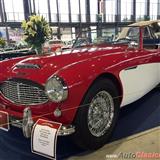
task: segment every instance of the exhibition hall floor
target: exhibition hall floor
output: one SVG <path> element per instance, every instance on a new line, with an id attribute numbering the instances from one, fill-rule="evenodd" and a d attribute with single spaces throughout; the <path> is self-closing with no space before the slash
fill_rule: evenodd
<path id="1" fill-rule="evenodd" d="M 64 137 L 58 138 L 58 142 L 57 153 L 58 160 L 63 159 L 68 159 L 72 160 L 77 159 L 87 159 L 85 160 L 94 159 L 92 160 L 100 159 L 105 160 L 107 154 L 111 154 L 116 153 L 123 151 L 130 152 L 134 152 L 136 146 L 140 146 L 141 151 L 155 151 L 160 152 L 160 148 L 159 143 L 157 143 L 160 138 L 160 133 L 158 127 L 160 124 L 160 88 L 156 88 L 149 93 L 138 101 L 125 107 L 121 109 L 120 114 L 119 120 L 115 130 L 109 142 L 102 148 L 97 151 L 93 152 L 87 152 L 82 150 L 78 148 L 70 141 L 70 137 Z M 7 133 L 3 131 L 0 131 L 0 160 L 45 160 L 47 159 L 37 155 L 31 153 L 30 148 L 30 139 L 26 139 L 22 136 L 22 132 L 16 128 L 12 128 L 10 132 Z"/>
<path id="2" fill-rule="evenodd" d="M 134 156 L 137 152 L 140 156 L 143 156 L 143 153 L 160 153 L 160 127 L 155 127 L 157 128 L 150 129 L 146 131 L 138 133 L 128 137 L 115 141 L 105 145 L 105 146 L 98 150 L 97 151 L 86 154 L 80 154 L 69 158 L 68 160 L 82 160 L 80 159 L 87 160 L 111 160 L 118 159 L 114 157 L 116 156 L 120 159 L 117 160 L 128 159 L 134 160 L 133 159 L 153 160 L 156 158 L 134 158 Z M 124 157 L 126 158 L 122 158 L 122 154 Z M 128 158 L 125 157 L 129 156 L 128 157 Z"/>

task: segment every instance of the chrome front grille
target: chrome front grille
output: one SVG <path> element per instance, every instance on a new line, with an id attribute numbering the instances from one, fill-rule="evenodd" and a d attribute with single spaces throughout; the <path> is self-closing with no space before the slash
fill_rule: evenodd
<path id="1" fill-rule="evenodd" d="M 11 102 L 20 105 L 36 105 L 46 103 L 48 100 L 48 98 L 44 91 L 43 87 L 40 85 L 31 81 L 25 80 L 21 80 L 17 79 L 19 80 L 10 80 L 6 81 L 0 85 L 0 89 L 3 96 Z"/>

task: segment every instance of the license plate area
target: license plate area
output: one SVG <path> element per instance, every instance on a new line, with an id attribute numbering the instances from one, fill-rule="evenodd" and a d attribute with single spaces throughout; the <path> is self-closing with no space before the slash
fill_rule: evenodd
<path id="1" fill-rule="evenodd" d="M 9 114 L 6 112 L 0 111 L 0 129 L 5 131 L 9 131 L 10 127 L 9 122 Z"/>

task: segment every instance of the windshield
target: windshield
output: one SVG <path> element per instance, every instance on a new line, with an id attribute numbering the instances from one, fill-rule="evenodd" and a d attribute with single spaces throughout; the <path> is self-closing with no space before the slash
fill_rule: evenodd
<path id="1" fill-rule="evenodd" d="M 78 36 L 73 44 L 72 48 L 73 47 L 74 48 L 86 46 L 90 45 L 94 45 L 106 43 L 110 43 L 113 42 L 115 36 L 113 32 L 109 32 L 108 29 L 106 29 L 102 28 L 104 29 L 99 29 L 89 30 L 85 29 L 87 30 L 81 32 Z"/>
<path id="2" fill-rule="evenodd" d="M 139 38 L 140 36 L 139 32 L 140 34 L 139 27 L 126 27 L 124 28 L 123 28 L 121 32 L 115 41 L 115 43 L 126 43 L 133 42 L 137 43 L 138 46 L 139 42 Z"/>
<path id="3" fill-rule="evenodd" d="M 131 41 L 133 41 L 137 43 L 138 46 L 139 40 L 139 27 L 123 27 L 125 28 L 121 28 L 121 30 L 118 36 L 113 33 L 115 32 L 109 32 L 108 29 L 102 29 L 88 30 L 81 32 L 75 41 L 73 45 L 73 48 L 81 47 L 91 45 L 108 44 L 112 45 L 117 44 L 127 44 Z"/>
<path id="4" fill-rule="evenodd" d="M 107 46 L 120 45 L 125 47 L 134 48 L 139 48 L 140 46 L 140 32 L 141 30 L 143 40 L 141 46 L 145 48 L 152 48 L 150 47 L 151 45 L 153 49 L 154 43 L 155 44 L 159 44 L 160 42 L 160 24 L 156 22 L 157 23 L 153 22 L 155 23 L 148 21 L 150 22 L 141 22 L 135 23 L 125 27 L 118 27 L 118 32 L 119 33 L 115 34 L 115 28 L 105 28 L 95 27 L 93 27 L 98 29 L 96 29 L 86 28 L 85 29 L 83 28 L 82 30 L 77 37 L 77 38 L 70 41 L 71 45 L 69 45 L 65 48 L 65 47 L 62 49 L 67 49 L 83 47 L 100 46 Z M 157 48 L 157 46 L 154 47 L 155 48 Z"/>

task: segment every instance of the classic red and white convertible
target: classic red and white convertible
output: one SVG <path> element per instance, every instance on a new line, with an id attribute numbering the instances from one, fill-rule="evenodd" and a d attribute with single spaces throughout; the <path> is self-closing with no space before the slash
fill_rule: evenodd
<path id="1" fill-rule="evenodd" d="M 60 52 L 60 51 L 53 54 L 40 56 L 36 55 L 14 59 L 6 61 L 0 62 L 0 111 L 4 111 L 8 113 L 10 122 L 14 126 L 22 128 L 25 137 L 29 137 L 34 123 L 38 118 L 42 117 L 51 121 L 59 122 L 63 124 L 58 134 L 61 136 L 72 134 L 75 143 L 84 148 L 89 149 L 96 149 L 104 145 L 109 138 L 115 126 L 120 108 L 141 98 L 160 83 L 160 50 L 159 45 L 160 21 L 147 21 L 133 24 L 123 29 L 117 40 L 111 43 L 92 43 L 74 48 Z"/>

